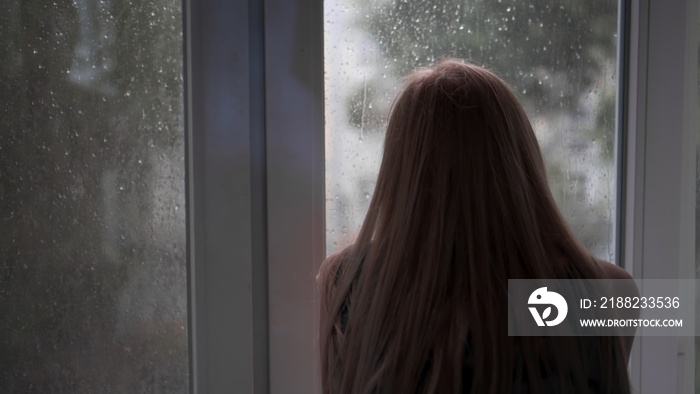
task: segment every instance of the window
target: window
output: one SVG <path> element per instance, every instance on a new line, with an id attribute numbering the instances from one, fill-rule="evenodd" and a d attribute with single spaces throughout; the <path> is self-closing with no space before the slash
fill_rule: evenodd
<path id="1" fill-rule="evenodd" d="M 512 86 L 521 100 L 536 131 L 546 162 L 551 188 L 561 210 L 582 242 L 600 258 L 612 262 L 616 259 L 615 231 L 616 205 L 616 150 L 617 32 L 618 28 L 617 1 L 565 2 L 546 0 L 525 3 L 513 1 L 477 1 L 467 3 L 449 0 L 429 3 L 327 0 L 325 4 L 326 190 L 326 252 L 330 253 L 348 244 L 359 229 L 372 194 L 382 152 L 383 133 L 389 108 L 401 85 L 400 78 L 415 68 L 431 65 L 444 56 L 462 58 L 493 70 Z"/>
<path id="2" fill-rule="evenodd" d="M 0 7 L 2 94 L 0 98 L 0 234 L 0 392 L 185 392 L 189 391 L 185 235 L 185 194 L 182 17 L 181 4 L 172 1 L 136 2 L 77 0 L 73 2 L 43 2 L 11 1 Z"/>

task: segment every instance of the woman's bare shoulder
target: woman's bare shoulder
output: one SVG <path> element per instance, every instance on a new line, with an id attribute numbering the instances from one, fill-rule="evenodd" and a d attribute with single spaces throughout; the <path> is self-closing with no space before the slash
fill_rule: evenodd
<path id="1" fill-rule="evenodd" d="M 596 263 L 603 274 L 603 279 L 612 279 L 618 281 L 614 286 L 615 290 L 614 291 L 616 295 L 634 297 L 639 296 L 639 290 L 637 285 L 630 273 L 617 265 L 600 260 L 596 260 Z"/>
<path id="2" fill-rule="evenodd" d="M 601 260 L 595 260 L 598 267 L 603 274 L 605 279 L 633 279 L 629 272 L 618 266 L 614 264 Z"/>

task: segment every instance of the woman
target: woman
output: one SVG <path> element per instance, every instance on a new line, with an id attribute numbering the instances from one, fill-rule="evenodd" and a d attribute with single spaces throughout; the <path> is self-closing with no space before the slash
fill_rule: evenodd
<path id="1" fill-rule="evenodd" d="M 394 104 L 387 128 L 383 157 L 373 197 L 356 243 L 324 261 L 318 277 L 323 299 L 321 337 L 324 393 L 538 393 L 542 392 L 629 393 L 626 363 L 631 341 L 613 337 L 508 337 L 507 332 L 507 280 L 538 278 L 630 278 L 625 271 L 610 264 L 596 261 L 573 236 L 556 206 L 548 186 L 540 151 L 534 132 L 518 100 L 503 81 L 485 69 L 448 59 L 435 67 L 414 72 Z"/>

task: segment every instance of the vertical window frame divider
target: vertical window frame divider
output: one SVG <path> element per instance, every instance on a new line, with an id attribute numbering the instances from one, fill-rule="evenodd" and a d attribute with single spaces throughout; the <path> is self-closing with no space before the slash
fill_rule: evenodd
<path id="1" fill-rule="evenodd" d="M 270 392 L 296 394 L 320 393 L 320 356 L 318 338 L 320 299 L 315 280 L 318 269 L 325 256 L 325 194 L 323 4 L 322 0 L 265 0 L 265 82 L 267 174 L 268 249 L 269 310 Z"/>
<path id="2" fill-rule="evenodd" d="M 263 3 L 255 0 L 232 2 L 225 0 L 183 0 L 186 149 L 186 175 L 188 304 L 190 393 L 226 392 L 269 393 L 267 251 L 267 219 L 265 123 L 264 25 Z"/>

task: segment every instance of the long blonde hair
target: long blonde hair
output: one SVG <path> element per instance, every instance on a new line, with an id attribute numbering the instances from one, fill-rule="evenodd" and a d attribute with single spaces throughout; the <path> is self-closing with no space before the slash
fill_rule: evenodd
<path id="1" fill-rule="evenodd" d="M 601 274 L 593 258 L 571 233 L 551 196 L 538 143 L 527 116 L 507 84 L 486 69 L 454 60 L 441 61 L 436 67 L 413 72 L 393 106 L 385 138 L 384 153 L 373 197 L 356 243 L 325 261 L 320 272 L 322 297 L 328 318 L 322 330 L 323 393 L 511 393 L 525 387 L 536 393 L 548 389 L 542 376 L 553 375 L 557 392 L 573 392 L 587 385 L 591 375 L 598 375 L 601 392 L 630 391 L 618 341 L 614 338 L 594 338 L 600 345 L 600 365 L 587 364 L 579 338 L 525 338 L 507 336 L 507 279 L 550 278 L 601 278 Z M 554 347 L 570 346 L 562 352 Z"/>

